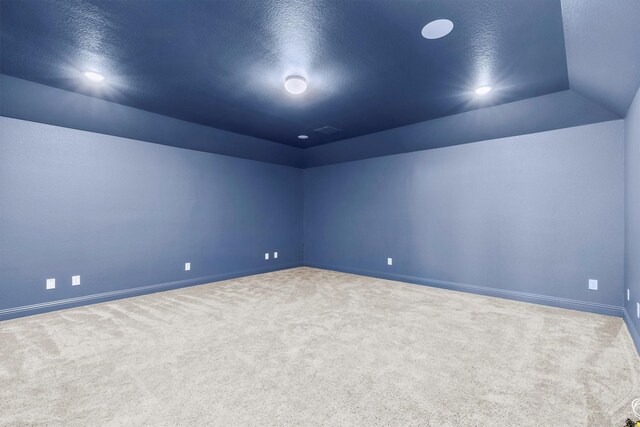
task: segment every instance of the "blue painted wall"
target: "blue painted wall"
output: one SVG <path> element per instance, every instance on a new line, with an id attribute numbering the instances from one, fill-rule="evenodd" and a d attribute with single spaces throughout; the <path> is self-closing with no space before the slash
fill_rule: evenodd
<path id="1" fill-rule="evenodd" d="M 640 303 L 640 89 L 638 91 L 625 120 L 625 216 L 626 233 L 625 238 L 625 275 L 626 287 L 630 293 L 629 301 L 627 301 L 625 288 L 625 319 L 639 352 L 640 352 L 640 320 L 637 316 L 635 304 Z"/>
<path id="2" fill-rule="evenodd" d="M 99 294 L 105 298 L 133 295 L 124 291 L 139 287 L 164 284 L 173 287 L 299 265 L 302 261 L 302 171 L 295 168 L 195 151 L 8 118 L 0 118 L 0 319 L 15 316 L 14 308 L 38 304 L 45 308 L 49 302 L 75 298 L 74 304 L 87 303 L 87 296 Z M 45 278 L 57 278 L 56 290 L 45 290 Z M 264 261 L 266 251 L 279 251 L 279 259 Z M 71 275 L 81 275 L 82 285 L 71 288 Z M 192 262 L 191 272 L 184 272 L 184 262 Z M 143 293 L 161 288 L 137 290 Z"/>
<path id="3" fill-rule="evenodd" d="M 0 117 L 0 308 L 0 319 L 65 306 L 54 303 L 62 300 L 74 305 L 304 264 L 618 315 L 624 292 L 623 140 L 626 122 L 627 166 L 627 282 L 637 296 L 640 292 L 632 259 L 638 251 L 633 223 L 635 197 L 640 201 L 640 189 L 632 185 L 640 157 L 638 99 L 626 119 L 527 135 L 312 168 L 306 170 L 159 145 L 119 137 Z M 404 127 L 375 136 L 398 141 L 412 141 Z M 45 291 L 44 280 L 55 276 L 59 284 L 55 291 Z M 600 280 L 599 292 L 587 291 L 589 277 Z M 263 252 L 278 250 L 280 259 L 264 262 Z M 53 102 L 43 117 L 74 117 L 64 112 L 52 115 Z M 70 287 L 71 275 L 82 275 L 81 287 Z M 183 263 L 192 262 L 192 271 L 183 272 Z M 394 257 L 394 266 L 386 266 L 386 257 Z M 22 105 L 12 97 L 11 109 Z M 633 299 L 626 311 L 634 315 Z"/>
<path id="4" fill-rule="evenodd" d="M 304 173 L 305 264 L 315 266 L 392 278 L 611 314 L 621 315 L 624 272 L 624 199 L 623 120 L 608 122 L 482 142 L 306 169 Z M 600 291 L 588 291 L 589 278 L 599 280 Z M 393 266 L 386 266 L 387 257 L 393 257 Z"/>

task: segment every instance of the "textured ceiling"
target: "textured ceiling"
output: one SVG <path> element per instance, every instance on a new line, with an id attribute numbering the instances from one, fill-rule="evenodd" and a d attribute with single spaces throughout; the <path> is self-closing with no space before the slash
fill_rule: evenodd
<path id="1" fill-rule="evenodd" d="M 318 0 L 296 1 L 270 0 L 242 1 L 164 1 L 158 2 L 61 0 L 57 1 L 6 0 L 1 2 L 1 73 L 205 125 L 301 147 L 316 145 L 467 111 L 565 90 L 569 87 L 564 37 L 575 35 L 563 26 L 560 0 L 503 0 L 357 1 Z M 449 18 L 456 24 L 452 33 L 441 40 L 425 40 L 420 33 L 426 23 L 439 18 Z M 310 89 L 297 98 L 284 92 L 283 81 L 289 73 L 306 76 Z M 106 75 L 108 80 L 99 87 L 88 85 L 81 72 L 90 68 Z M 475 86 L 489 82 L 497 89 L 480 101 L 471 92 Z M 327 136 L 312 130 L 327 125 L 342 131 Z M 306 142 L 297 139 L 298 133 L 311 136 Z"/>

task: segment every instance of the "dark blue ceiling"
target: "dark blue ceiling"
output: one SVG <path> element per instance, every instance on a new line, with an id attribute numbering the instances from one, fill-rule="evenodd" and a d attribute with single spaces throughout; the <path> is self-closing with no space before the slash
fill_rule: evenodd
<path id="1" fill-rule="evenodd" d="M 560 0 L 505 0 L 353 1 L 319 0 L 295 1 L 271 0 L 241 1 L 82 1 L 5 0 L 1 1 L 1 73 L 205 125 L 301 147 L 307 147 L 475 109 L 564 90 L 569 88 Z M 451 19 L 455 25 L 453 32 L 440 40 L 427 40 L 420 35 L 424 24 L 439 18 Z M 283 86 L 285 76 L 300 74 L 308 79 L 309 90 L 301 96 L 288 95 Z M 95 69 L 108 77 L 102 85 L 89 85 L 81 72 Z M 489 96 L 478 99 L 472 92 L 476 85 L 490 83 L 495 89 Z M 328 125 L 342 130 L 328 137 L 313 130 Z M 309 134 L 308 141 L 297 140 L 298 134 Z"/>

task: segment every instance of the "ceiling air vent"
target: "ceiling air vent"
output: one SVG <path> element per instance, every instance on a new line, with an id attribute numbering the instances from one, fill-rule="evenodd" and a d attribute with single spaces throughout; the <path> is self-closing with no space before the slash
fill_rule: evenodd
<path id="1" fill-rule="evenodd" d="M 317 132 L 326 135 L 331 135 L 340 132 L 341 130 L 337 128 L 330 126 L 325 126 L 314 130 L 314 132 Z"/>

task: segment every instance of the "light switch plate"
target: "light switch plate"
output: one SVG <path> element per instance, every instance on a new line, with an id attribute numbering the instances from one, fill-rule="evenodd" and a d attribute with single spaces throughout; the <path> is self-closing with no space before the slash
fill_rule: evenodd
<path id="1" fill-rule="evenodd" d="M 278 257 L 278 252 L 274 252 L 273 257 L 275 259 L 279 258 Z"/>
<path id="2" fill-rule="evenodd" d="M 72 286 L 77 286 L 81 284 L 80 277 L 80 275 L 75 275 L 77 276 L 72 276 Z"/>
<path id="3" fill-rule="evenodd" d="M 269 260 L 269 253 L 265 253 L 264 258 L 266 259 L 264 260 Z"/>
<path id="4" fill-rule="evenodd" d="M 391 266 L 392 264 L 393 266 L 393 259 L 391 258 L 387 258 L 387 265 Z"/>
<path id="5" fill-rule="evenodd" d="M 46 280 L 46 289 L 48 290 L 55 289 L 55 278 L 51 278 Z"/>
<path id="6" fill-rule="evenodd" d="M 190 271 L 191 267 L 191 263 L 190 262 L 186 262 L 188 263 L 185 263 L 185 271 Z"/>
<path id="7" fill-rule="evenodd" d="M 599 280 L 589 279 L 589 284 L 588 286 L 589 290 L 598 290 L 598 281 Z"/>

